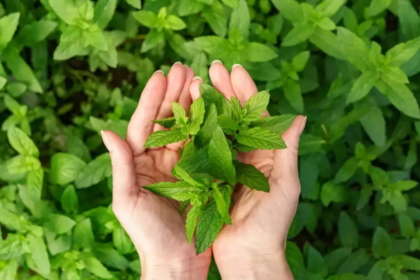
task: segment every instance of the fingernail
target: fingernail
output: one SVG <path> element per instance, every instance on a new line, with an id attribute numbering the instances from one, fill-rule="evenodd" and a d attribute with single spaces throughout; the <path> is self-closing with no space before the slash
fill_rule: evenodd
<path id="1" fill-rule="evenodd" d="M 183 65 L 184 68 L 189 68 L 189 66 L 187 65 Z"/>
<path id="2" fill-rule="evenodd" d="M 173 65 L 173 66 L 178 65 L 182 65 L 182 63 L 180 62 L 175 62 Z"/>
<path id="3" fill-rule="evenodd" d="M 216 63 L 224 64 L 219 60 L 215 60 L 210 64 L 212 65 Z"/>
<path id="4" fill-rule="evenodd" d="M 193 79 L 193 81 L 198 80 L 203 81 L 201 77 L 197 76 L 196 75 Z"/>
<path id="5" fill-rule="evenodd" d="M 109 152 L 112 152 L 112 143 L 109 139 L 105 131 L 101 130 L 101 135 L 104 143 Z"/>
<path id="6" fill-rule="evenodd" d="M 240 64 L 234 64 L 232 68 L 233 69 L 236 67 L 244 67 Z"/>
<path id="7" fill-rule="evenodd" d="M 307 117 L 308 116 L 305 116 L 301 123 L 300 128 L 300 133 L 298 134 L 302 134 L 303 131 L 306 125 Z"/>
<path id="8" fill-rule="evenodd" d="M 156 70 L 154 74 L 160 73 L 164 75 L 164 74 L 163 70 L 157 70 L 157 72 Z"/>

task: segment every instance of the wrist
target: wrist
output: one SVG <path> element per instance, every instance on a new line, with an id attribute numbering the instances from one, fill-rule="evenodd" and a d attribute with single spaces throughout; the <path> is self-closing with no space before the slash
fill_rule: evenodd
<path id="1" fill-rule="evenodd" d="M 166 261 L 164 262 L 152 260 L 146 260 L 141 262 L 142 274 L 141 280 L 163 280 L 161 279 L 170 280 L 206 280 L 209 268 L 210 263 L 210 259 L 206 260 L 199 256 L 190 258 L 177 260 L 168 262 Z"/>
<path id="2" fill-rule="evenodd" d="M 216 262 L 223 280 L 237 280 L 235 279 L 248 280 L 275 279 L 292 280 L 294 279 L 287 262 L 284 251 L 280 251 L 278 252 L 272 252 L 261 254 L 261 252 L 257 253 L 247 252 L 236 252 L 239 254 L 223 256 L 222 258 L 216 258 Z"/>

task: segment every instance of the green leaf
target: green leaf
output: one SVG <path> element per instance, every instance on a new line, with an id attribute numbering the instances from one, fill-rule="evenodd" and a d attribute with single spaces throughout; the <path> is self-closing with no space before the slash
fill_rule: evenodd
<path id="1" fill-rule="evenodd" d="M 6 280 L 15 280 L 18 272 L 18 264 L 16 260 L 12 259 L 3 267 L 2 271 L 0 271 L 0 278 Z"/>
<path id="2" fill-rule="evenodd" d="M 128 267 L 129 263 L 127 259 L 123 257 L 120 253 L 114 249 L 112 245 L 108 244 L 97 243 L 92 249 L 94 255 L 100 262 L 109 267 L 114 268 L 121 270 L 123 270 Z"/>
<path id="3" fill-rule="evenodd" d="M 343 49 L 344 53 L 349 61 L 351 63 L 361 71 L 363 72 L 368 71 L 370 66 L 368 58 L 368 49 L 364 41 L 356 35 L 350 31 L 342 27 L 338 27 L 338 37 L 341 42 Z"/>
<path id="4" fill-rule="evenodd" d="M 292 65 L 295 71 L 300 72 L 304 69 L 310 56 L 310 52 L 308 51 L 303 51 L 305 52 L 301 52 L 292 58 Z"/>
<path id="5" fill-rule="evenodd" d="M 355 252 L 350 255 L 339 268 L 337 272 L 337 274 L 343 274 L 343 276 L 347 273 L 353 273 L 357 271 L 369 261 L 369 256 L 366 250 L 367 249 L 361 248 Z M 350 279 L 352 278 L 341 278 L 344 280 Z M 359 278 L 354 278 L 357 279 Z M 364 279 L 363 277 L 362 280 Z"/>
<path id="6" fill-rule="evenodd" d="M 414 236 L 415 232 L 415 228 L 413 220 L 408 216 L 402 213 L 398 215 L 398 219 L 400 228 L 401 235 L 406 238 L 410 238 Z"/>
<path id="7" fill-rule="evenodd" d="M 305 267 L 304 258 L 298 246 L 294 243 L 290 241 L 287 241 L 286 250 L 286 258 L 289 266 L 295 278 L 299 279 L 303 279 L 306 275 L 306 271 Z"/>
<path id="8" fill-rule="evenodd" d="M 225 136 L 222 129 L 218 126 L 214 131 L 212 140 L 210 141 L 208 153 L 211 167 L 211 171 L 213 175 L 220 179 L 226 179 L 231 185 L 235 184 L 236 180 L 235 168 L 232 163 L 232 157 L 231 150 L 228 144 Z"/>
<path id="9" fill-rule="evenodd" d="M 314 34 L 315 28 L 315 27 L 312 22 L 309 22 L 301 24 L 295 26 L 284 38 L 282 42 L 282 46 L 289 47 L 294 46 L 301 43 L 305 41 Z"/>
<path id="10" fill-rule="evenodd" d="M 200 254 L 207 250 L 213 243 L 221 230 L 224 223 L 222 217 L 218 211 L 215 199 L 211 197 L 209 202 L 204 208 L 202 212 L 198 221 L 195 246 L 197 254 Z"/>
<path id="11" fill-rule="evenodd" d="M 166 182 L 160 182 L 162 183 L 151 184 L 153 185 L 144 186 L 144 188 L 152 192 L 164 197 L 171 198 L 182 201 L 187 200 L 184 198 L 190 195 L 195 195 L 201 192 L 201 189 L 198 188 L 185 182 L 178 182 L 174 183 Z"/>
<path id="12" fill-rule="evenodd" d="M 229 213 L 229 206 L 226 202 L 223 195 L 220 191 L 217 183 L 213 183 L 212 186 L 212 196 L 216 202 L 216 205 L 219 212 L 222 217 L 222 218 L 226 224 L 230 225 L 232 224 L 231 219 Z"/>
<path id="13" fill-rule="evenodd" d="M 193 205 L 191 209 L 188 211 L 186 219 L 186 230 L 187 242 L 190 243 L 195 231 L 197 223 L 197 220 L 201 213 L 202 212 L 201 205 L 196 204 L 194 205 Z"/>
<path id="14" fill-rule="evenodd" d="M 247 59 L 248 61 L 253 62 L 263 62 L 272 60 L 277 57 L 277 55 L 275 51 L 265 45 L 259 43 L 253 42 L 251 42 L 245 46 L 244 53 L 246 53 Z"/>
<path id="15" fill-rule="evenodd" d="M 88 45 L 88 43 L 84 36 L 84 33 L 82 29 L 76 26 L 68 26 L 62 34 L 60 38 L 60 42 L 54 53 L 54 60 L 66 60 L 80 54 L 85 50 Z"/>
<path id="16" fill-rule="evenodd" d="M 76 180 L 81 171 L 87 166 L 82 160 L 75 156 L 71 154 L 63 153 L 58 153 L 53 155 L 51 161 L 50 182 L 61 185 L 66 185 Z"/>
<path id="17" fill-rule="evenodd" d="M 381 227 L 377 227 L 374 234 L 373 238 L 372 249 L 373 255 L 377 258 L 382 257 L 380 256 L 387 257 L 390 255 L 391 249 L 391 238 L 387 232 Z"/>
<path id="18" fill-rule="evenodd" d="M 7 132 L 7 135 L 10 145 L 21 155 L 36 157 L 40 156 L 39 155 L 39 151 L 32 140 L 20 129 L 15 127 L 11 127 Z"/>
<path id="19" fill-rule="evenodd" d="M 37 43 L 45 40 L 50 33 L 57 27 L 57 23 L 53 21 L 47 20 L 42 20 L 29 24 L 23 27 L 20 31 L 18 35 L 15 39 L 19 47 L 24 46 L 32 46 Z"/>
<path id="20" fill-rule="evenodd" d="M 153 28 L 155 27 L 158 21 L 157 15 L 151 11 L 138 11 L 132 13 L 133 17 L 140 23 L 145 26 L 152 29 Z"/>
<path id="21" fill-rule="evenodd" d="M 141 9 L 141 0 L 125 0 L 126 2 L 135 8 L 140 9 Z"/>
<path id="22" fill-rule="evenodd" d="M 78 189 L 82 188 L 86 188 L 96 184 L 108 177 L 112 175 L 112 166 L 110 156 L 108 152 L 99 156 L 89 163 L 81 172 L 78 176 L 75 183 Z"/>
<path id="23" fill-rule="evenodd" d="M 19 21 L 20 14 L 18 13 L 13 13 L 8 15 L 1 18 L 0 21 L 0 34 L 2 34 L 0 40 L 0 51 L 6 48 L 9 43 L 12 39 L 14 34 L 15 34 Z"/>
<path id="24" fill-rule="evenodd" d="M 95 238 L 93 234 L 92 228 L 92 224 L 90 220 L 91 219 L 85 219 L 77 223 L 77 224 L 74 229 L 73 236 L 73 246 L 77 248 L 94 248 Z"/>
<path id="25" fill-rule="evenodd" d="M 316 10 L 321 12 L 322 15 L 326 17 L 331 17 L 336 14 L 339 9 L 345 4 L 346 0 L 323 0 L 316 8 Z"/>
<path id="26" fill-rule="evenodd" d="M 219 1 L 215 1 L 209 6 L 205 5 L 202 13 L 206 21 L 214 32 L 217 35 L 221 37 L 225 37 L 227 33 L 227 25 L 228 19 L 225 12 L 224 7 Z M 202 3 L 193 0 L 193 3 L 189 5 L 202 5 Z M 233 0 L 237 2 L 238 5 L 238 0 Z M 231 2 L 232 0 L 226 0 Z M 181 5 L 184 0 L 182 0 Z M 186 1 L 192 1 L 188 0 Z"/>
<path id="27" fill-rule="evenodd" d="M 405 72 L 398 67 L 387 66 L 382 74 L 382 80 L 391 80 L 395 82 L 402 83 L 409 83 L 409 81 L 407 75 L 404 73 Z"/>
<path id="28" fill-rule="evenodd" d="M 360 121 L 365 131 L 376 146 L 381 147 L 385 145 L 386 139 L 386 126 L 385 119 L 383 115 L 380 107 L 373 107 L 367 114 L 361 117 Z"/>
<path id="29" fill-rule="evenodd" d="M 147 34 L 146 38 L 143 43 L 141 48 L 141 52 L 143 53 L 148 51 L 154 48 L 161 42 L 164 40 L 164 33 L 157 30 L 158 29 L 153 29 Z"/>
<path id="30" fill-rule="evenodd" d="M 0 76 L 0 90 L 2 90 L 6 84 L 7 83 L 7 79 L 5 78 Z"/>
<path id="31" fill-rule="evenodd" d="M 320 253 L 315 249 L 313 247 L 309 247 L 308 252 L 308 271 L 315 273 L 324 277 L 328 274 L 326 263 L 324 259 Z"/>
<path id="32" fill-rule="evenodd" d="M 187 120 L 187 115 L 185 110 L 181 105 L 176 102 L 173 102 L 172 105 L 172 110 L 174 114 L 177 124 L 183 125 L 186 124 Z"/>
<path id="33" fill-rule="evenodd" d="M 124 254 L 128 254 L 135 251 L 134 245 L 133 244 L 130 238 L 126 232 L 122 227 L 117 227 L 113 232 L 113 243 L 118 252 L 124 255 Z"/>
<path id="34" fill-rule="evenodd" d="M 238 142 L 244 145 L 255 148 L 268 150 L 275 149 L 283 149 L 287 147 L 283 139 L 275 133 L 268 129 L 260 127 L 255 127 L 249 129 L 243 130 L 238 134 L 235 137 Z"/>
<path id="35" fill-rule="evenodd" d="M 182 19 L 174 15 L 170 15 L 166 18 L 165 23 L 165 27 L 168 29 L 177 30 L 181 30 L 187 27 L 186 26 L 186 25 Z"/>
<path id="36" fill-rule="evenodd" d="M 322 19 L 316 22 L 316 25 L 322 29 L 329 31 L 337 29 L 335 24 L 331 19 L 327 18 L 322 18 Z"/>
<path id="37" fill-rule="evenodd" d="M 328 207 L 331 202 L 337 202 L 335 203 L 343 202 L 346 200 L 348 193 L 347 189 L 343 186 L 341 185 L 337 185 L 330 181 L 330 182 L 325 183 L 322 187 L 321 194 L 321 200 L 324 205 L 324 206 Z"/>
<path id="38" fill-rule="evenodd" d="M 398 11 L 399 25 L 400 29 L 404 35 L 404 39 L 413 39 L 420 36 L 420 32 L 419 25 L 420 27 L 420 18 L 417 11 L 413 7 L 410 1 L 398 1 Z"/>
<path id="39" fill-rule="evenodd" d="M 73 2 L 72 2 L 65 0 L 48 0 L 49 3 L 51 7 L 60 19 L 64 21 L 66 23 L 70 25 L 74 24 L 74 21 L 79 18 L 79 13 L 78 9 L 74 6 Z"/>
<path id="40" fill-rule="evenodd" d="M 199 144 L 204 147 L 205 146 L 210 142 L 213 137 L 213 134 L 218 125 L 217 123 L 218 119 L 216 107 L 213 103 L 207 112 L 206 110 L 207 114 L 203 124 L 200 131 L 198 132 L 196 140 L 198 144 Z"/>
<path id="41" fill-rule="evenodd" d="M 304 110 L 304 106 L 302 94 L 299 84 L 295 81 L 291 79 L 288 79 L 286 83 L 283 86 L 283 90 L 286 98 L 289 102 L 293 109 L 294 109 L 298 112 L 303 112 Z"/>
<path id="42" fill-rule="evenodd" d="M 392 0 L 372 0 L 369 7 L 369 13 L 371 17 L 375 16 L 381 13 L 388 8 L 389 5 L 391 4 Z"/>
<path id="43" fill-rule="evenodd" d="M 113 17 L 114 15 L 117 4 L 117 0 L 100 0 L 96 3 L 94 13 L 94 21 L 98 26 L 102 30 L 106 28 Z M 140 4 L 140 0 L 138 1 Z"/>
<path id="44" fill-rule="evenodd" d="M 250 25 L 250 16 L 248 6 L 246 0 L 239 0 L 239 5 L 237 8 L 233 10 L 230 21 L 229 27 L 229 31 L 231 31 L 235 29 L 239 30 L 245 40 L 247 39 L 249 35 Z"/>
<path id="45" fill-rule="evenodd" d="M 6 226 L 8 228 L 14 230 L 20 231 L 24 230 L 25 225 L 23 220 L 21 219 L 15 214 L 5 209 L 1 209 L 0 207 L 0 224 L 2 224 Z"/>
<path id="46" fill-rule="evenodd" d="M 239 0 L 222 0 L 223 3 L 228 6 L 234 9 L 236 9 L 237 8 L 239 4 Z"/>
<path id="47" fill-rule="evenodd" d="M 51 269 L 49 258 L 46 246 L 43 238 L 32 234 L 28 234 L 27 239 L 28 244 L 30 252 L 31 252 L 31 257 L 34 262 L 40 273 L 47 275 L 50 273 Z"/>
<path id="48" fill-rule="evenodd" d="M 12 72 L 16 79 L 26 84 L 30 90 L 42 94 L 43 90 L 40 84 L 33 71 L 25 61 L 19 54 L 13 52 L 9 52 L 2 58 L 5 58 L 7 66 Z"/>
<path id="49" fill-rule="evenodd" d="M 416 99 L 413 94 L 407 86 L 401 83 L 396 82 L 391 80 L 383 80 L 384 84 L 385 84 L 384 93 L 395 107 L 403 113 L 411 117 L 416 118 L 420 118 L 420 110 Z"/>
<path id="50" fill-rule="evenodd" d="M 268 91 L 261 91 L 254 95 L 249 99 L 247 101 L 244 106 L 244 111 L 246 111 L 246 115 L 240 120 L 244 121 L 254 121 L 261 117 L 261 116 L 264 112 L 265 111 L 270 100 L 270 95 Z"/>
<path id="51" fill-rule="evenodd" d="M 345 59 L 345 56 L 342 49 L 340 40 L 338 38 L 335 34 L 330 31 L 328 31 L 318 27 L 316 27 L 313 34 L 309 39 L 310 42 L 327 54 L 333 57 L 340 59 Z"/>
<path id="52" fill-rule="evenodd" d="M 276 133 L 276 134 L 281 135 L 287 131 L 291 126 L 293 124 L 294 120 L 296 117 L 296 115 L 295 115 L 288 114 L 284 115 L 269 117 L 264 117 L 251 123 L 251 127 L 259 126 L 260 127 L 264 127 Z"/>
<path id="53" fill-rule="evenodd" d="M 75 226 L 76 222 L 70 218 L 66 216 L 57 214 L 49 214 L 47 222 L 43 225 L 51 231 L 58 235 L 66 233 L 72 230 L 73 227 Z"/>
<path id="54" fill-rule="evenodd" d="M 335 275 L 328 277 L 327 280 L 366 280 L 366 277 L 363 275 L 358 275 L 351 273 L 342 273 L 344 274 Z"/>
<path id="55" fill-rule="evenodd" d="M 186 16 L 198 13 L 199 12 L 203 9 L 204 5 L 203 3 L 193 0 L 181 0 L 178 6 L 178 12 L 180 16 Z M 210 20 L 206 19 L 209 23 L 210 25 Z M 207 8 L 207 6 L 205 10 L 209 9 Z"/>
<path id="56" fill-rule="evenodd" d="M 254 189 L 260 191 L 269 192 L 270 190 L 270 186 L 268 181 L 264 174 L 261 172 L 254 166 L 250 164 L 245 164 L 240 162 L 236 164 L 237 180 L 242 184 L 246 186 L 251 189 Z"/>
<path id="57" fill-rule="evenodd" d="M 79 207 L 79 203 L 78 199 L 77 194 L 74 187 L 72 185 L 68 185 L 70 186 L 67 186 L 63 193 L 61 197 L 61 203 L 62 207 L 66 213 L 77 213 Z"/>
<path id="58" fill-rule="evenodd" d="M 108 43 L 104 34 L 102 30 L 96 25 L 92 25 L 89 29 L 83 31 L 87 43 L 92 46 L 96 49 L 98 50 L 107 51 L 108 49 Z"/>
<path id="59" fill-rule="evenodd" d="M 344 212 L 341 212 L 340 215 L 338 223 L 338 227 L 340 240 L 344 247 L 355 248 L 357 248 L 358 242 L 358 231 L 356 226 L 352 219 Z"/>
<path id="60" fill-rule="evenodd" d="M 353 157 L 349 159 L 348 159 L 340 169 L 336 175 L 334 179 L 335 184 L 336 183 L 339 183 L 344 182 L 350 179 L 354 174 L 358 168 L 360 163 L 360 160 L 354 157 Z"/>
<path id="61" fill-rule="evenodd" d="M 327 265 L 329 273 L 331 274 L 335 274 L 339 268 L 344 262 L 347 258 L 352 252 L 351 248 L 340 248 L 331 252 L 325 256 L 325 261 Z"/>
<path id="62" fill-rule="evenodd" d="M 157 147 L 164 146 L 171 143 L 176 143 L 180 141 L 184 141 L 188 139 L 188 135 L 184 135 L 179 128 L 178 130 L 162 131 L 157 131 L 155 132 L 149 137 L 144 145 L 144 147 L 150 148 L 153 147 Z"/>
<path id="63" fill-rule="evenodd" d="M 172 117 L 168 118 L 156 120 L 153 120 L 153 124 L 154 123 L 161 125 L 166 128 L 171 128 L 176 124 L 176 120 L 175 117 Z"/>
<path id="64" fill-rule="evenodd" d="M 201 97 L 196 100 L 195 100 L 191 106 L 190 110 L 191 118 L 191 124 L 189 133 L 192 135 L 196 135 L 199 132 L 202 122 L 203 124 L 205 112 L 204 101 L 202 97 Z"/>
<path id="65" fill-rule="evenodd" d="M 416 38 L 416 39 L 411 40 L 404 43 L 401 43 L 395 46 L 388 51 L 386 55 L 391 57 L 391 61 L 389 62 L 389 66 L 400 66 L 411 59 L 417 52 L 420 48 L 420 38 Z"/>
<path id="66" fill-rule="evenodd" d="M 285 18 L 292 22 L 296 22 L 299 23 L 304 21 L 304 14 L 298 2 L 294 0 L 272 0 L 272 2 L 277 9 L 282 13 Z"/>
<path id="67" fill-rule="evenodd" d="M 379 78 L 379 77 L 378 73 L 374 72 L 364 72 L 355 82 L 348 96 L 347 97 L 347 104 L 351 103 L 356 102 L 360 100 L 366 96 L 371 90 L 372 89 Z"/>
<path id="68" fill-rule="evenodd" d="M 101 278 L 108 279 L 112 278 L 113 276 L 108 270 L 108 269 L 101 264 L 101 262 L 92 255 L 88 253 L 84 253 L 80 256 L 82 256 L 82 260 L 87 270 L 93 274 Z"/>

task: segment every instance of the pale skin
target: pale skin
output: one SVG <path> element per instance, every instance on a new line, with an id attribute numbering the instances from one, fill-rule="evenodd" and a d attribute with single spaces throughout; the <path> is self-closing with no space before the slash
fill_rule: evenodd
<path id="1" fill-rule="evenodd" d="M 304 129 L 306 118 L 299 115 L 292 125 L 282 136 L 289 148 L 283 150 L 267 151 L 259 150 L 238 156 L 240 161 L 254 165 L 268 177 L 271 190 L 269 194 L 249 189 L 245 186 L 237 186 L 233 195 L 233 203 L 231 209 L 232 226 L 225 225 L 211 248 L 199 255 L 195 255 L 194 240 L 187 244 L 185 232 L 185 215 L 179 215 L 177 202 L 156 195 L 142 188 L 142 186 L 164 181 L 177 181 L 170 172 L 179 159 L 178 148 L 183 147 L 183 143 L 172 144 L 159 149 L 146 149 L 142 146 L 153 131 L 164 129 L 150 121 L 172 116 L 171 105 L 175 100 L 188 110 L 193 100 L 199 97 L 199 84 L 203 81 L 196 77 L 191 69 L 176 62 L 166 78 L 160 71 L 153 74 L 143 92 L 136 111 L 131 118 L 125 141 L 111 131 L 103 131 L 102 136 L 105 144 L 110 152 L 113 166 L 113 209 L 116 216 L 133 241 L 141 259 L 142 279 L 207 279 L 212 253 L 223 279 L 293 279 L 285 258 L 285 245 L 289 228 L 296 211 L 300 190 L 300 185 L 297 168 L 297 152 L 300 135 Z M 235 95 L 243 104 L 258 91 L 255 84 L 245 69 L 239 65 L 234 66 L 230 74 L 220 61 L 215 61 L 210 68 L 209 73 L 213 86 L 228 99 Z"/>

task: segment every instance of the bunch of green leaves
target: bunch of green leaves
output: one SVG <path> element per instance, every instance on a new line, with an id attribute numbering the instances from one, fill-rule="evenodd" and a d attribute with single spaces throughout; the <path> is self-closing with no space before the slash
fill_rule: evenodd
<path id="1" fill-rule="evenodd" d="M 420 118 L 420 110 L 413 94 L 405 84 L 409 83 L 408 77 L 400 67 L 402 65 L 415 55 L 420 48 L 420 38 L 414 39 L 407 42 L 398 44 L 387 52 L 384 56 L 381 52 L 382 49 L 380 45 L 373 41 L 369 48 L 363 40 L 350 31 L 344 28 L 338 28 L 338 35 L 344 47 L 347 59 L 358 69 L 363 73 L 355 82 L 347 98 L 348 103 L 357 102 L 366 96 L 374 86 L 382 93 L 386 95 L 394 106 L 406 115 L 416 118 Z"/>
<path id="2" fill-rule="evenodd" d="M 293 29 L 283 38 L 282 45 L 285 46 L 294 46 L 308 40 L 326 53 L 339 58 L 341 57 L 341 52 L 337 45 L 335 45 L 338 41 L 335 35 L 331 31 L 336 29 L 336 23 L 331 19 L 344 4 L 346 0 L 325 0 L 323 1 L 315 7 L 308 3 L 300 3 L 294 0 L 276 0 L 272 2 L 278 10 L 283 13 L 284 17 L 290 21 L 293 25 Z"/>
<path id="3" fill-rule="evenodd" d="M 281 63 L 280 78 L 269 82 L 268 81 L 267 88 L 277 88 L 282 87 L 285 95 L 290 104 L 296 111 L 300 112 L 304 112 L 304 107 L 302 93 L 300 86 L 298 83 L 299 79 L 300 79 L 298 73 L 302 72 L 311 54 L 307 51 L 300 53 L 293 57 L 292 62 L 290 63 L 286 61 L 282 60 Z"/>
<path id="4" fill-rule="evenodd" d="M 236 160 L 238 152 L 247 152 L 257 149 L 282 149 L 287 147 L 280 136 L 291 124 L 289 116 L 269 117 L 261 117 L 269 103 L 269 93 L 265 91 L 259 92 L 247 101 L 242 108 L 238 99 L 233 96 L 229 103 L 218 91 L 208 85 L 200 84 L 201 97 L 193 102 L 190 109 L 190 118 L 188 118 L 185 109 L 175 102 L 172 106 L 174 117 L 153 121 L 170 130 L 156 131 L 149 137 L 144 146 L 150 148 L 188 140 L 183 150 L 180 149 L 181 159 L 171 172 L 179 181 L 175 183 L 163 182 L 143 187 L 161 196 L 179 201 L 181 205 L 181 214 L 189 203 L 192 207 L 187 214 L 186 224 L 187 240 L 190 242 L 196 230 L 196 236 L 195 242 L 197 254 L 204 252 L 214 242 L 224 223 L 232 224 L 229 213 L 232 192 L 238 182 L 252 189 L 266 192 L 270 190 L 268 180 L 258 169 L 251 165 L 242 163 Z"/>

